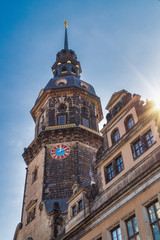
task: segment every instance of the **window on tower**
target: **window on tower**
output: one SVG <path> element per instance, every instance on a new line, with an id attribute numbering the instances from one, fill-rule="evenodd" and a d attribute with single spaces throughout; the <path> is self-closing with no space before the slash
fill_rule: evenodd
<path id="1" fill-rule="evenodd" d="M 83 118 L 82 121 L 82 125 L 88 128 L 89 126 L 89 121 L 87 119 Z"/>
<path id="2" fill-rule="evenodd" d="M 66 123 L 66 116 L 64 115 L 60 115 L 62 116 L 58 116 L 58 125 L 65 125 Z"/>
<path id="3" fill-rule="evenodd" d="M 64 65 L 62 68 L 62 73 L 66 73 L 67 71 L 67 69 Z"/>
<path id="4" fill-rule="evenodd" d="M 26 209 L 27 213 L 27 224 L 28 224 L 35 218 L 36 212 L 36 204 L 37 200 L 31 200 L 28 205 Z"/>
<path id="5" fill-rule="evenodd" d="M 35 168 L 32 174 L 32 183 L 33 183 L 37 180 L 38 172 L 37 168 Z"/>
<path id="6" fill-rule="evenodd" d="M 71 72 L 74 74 L 76 74 L 76 72 L 74 68 L 72 66 Z"/>

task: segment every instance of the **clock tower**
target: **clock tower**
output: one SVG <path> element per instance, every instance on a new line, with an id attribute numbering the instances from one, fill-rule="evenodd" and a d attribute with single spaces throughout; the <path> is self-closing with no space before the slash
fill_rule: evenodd
<path id="1" fill-rule="evenodd" d="M 14 239 L 35 240 L 41 239 L 48 240 L 55 239 L 63 234 L 65 230 L 64 228 L 68 209 L 67 203 L 71 197 L 76 185 L 80 189 L 82 188 L 90 194 L 91 188 L 91 183 L 94 177 L 94 168 L 95 158 L 97 151 L 102 145 L 102 138 L 99 132 L 98 124 L 103 118 L 100 100 L 92 86 L 79 78 L 82 71 L 80 63 L 77 59 L 75 52 L 68 47 L 67 24 L 65 20 L 65 33 L 64 48 L 57 53 L 55 62 L 52 67 L 52 71 L 54 76 L 40 92 L 34 106 L 30 111 L 35 123 L 35 138 L 28 147 L 24 149 L 23 157 L 26 163 L 27 167 L 22 214 L 21 222 L 17 227 L 15 234 Z"/>

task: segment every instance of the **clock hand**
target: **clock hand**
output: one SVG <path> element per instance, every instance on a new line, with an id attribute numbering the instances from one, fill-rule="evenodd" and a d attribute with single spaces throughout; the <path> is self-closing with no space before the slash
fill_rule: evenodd
<path id="1" fill-rule="evenodd" d="M 60 148 L 58 152 L 61 152 L 62 150 L 62 148 L 60 144 Z"/>

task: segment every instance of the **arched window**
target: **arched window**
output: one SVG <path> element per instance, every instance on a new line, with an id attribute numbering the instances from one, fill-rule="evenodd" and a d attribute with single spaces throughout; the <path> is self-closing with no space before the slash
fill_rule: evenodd
<path id="1" fill-rule="evenodd" d="M 62 73 L 64 73 L 68 70 L 67 69 L 64 65 L 62 68 Z"/>
<path id="2" fill-rule="evenodd" d="M 77 72 L 75 70 L 72 66 L 71 72 L 74 74 Z"/>
<path id="3" fill-rule="evenodd" d="M 129 115 L 125 120 L 125 127 L 127 132 L 130 128 L 132 128 L 132 127 L 134 124 L 134 120 L 132 115 Z"/>
<path id="4" fill-rule="evenodd" d="M 67 108 L 67 106 L 65 104 L 61 103 L 58 107 L 58 111 L 61 112 L 65 112 Z"/>
<path id="5" fill-rule="evenodd" d="M 116 129 L 112 132 L 111 137 L 111 139 L 113 144 L 117 142 L 118 141 L 120 137 L 119 131 L 120 130 Z"/>

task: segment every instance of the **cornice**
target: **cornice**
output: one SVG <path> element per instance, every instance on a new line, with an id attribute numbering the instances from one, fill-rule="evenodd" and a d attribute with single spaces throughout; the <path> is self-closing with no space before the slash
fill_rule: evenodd
<path id="1" fill-rule="evenodd" d="M 97 163 L 96 168 L 99 166 L 117 151 L 120 150 L 123 145 L 131 139 L 134 135 L 135 134 L 150 121 L 155 118 L 157 114 L 155 113 L 153 113 L 151 114 L 145 118 L 140 120 L 128 131 L 114 144 L 109 148 L 104 151 L 97 159 Z"/>
<path id="2" fill-rule="evenodd" d="M 33 107 L 30 112 L 33 118 L 35 122 L 36 121 L 36 117 L 39 111 L 43 106 L 46 101 L 51 97 L 54 97 L 61 96 L 64 94 L 68 95 L 73 94 L 77 94 L 75 95 L 79 96 L 83 97 L 89 101 L 93 102 L 95 105 L 97 110 L 99 123 L 103 118 L 103 115 L 101 106 L 100 99 L 99 97 L 91 94 L 92 93 L 87 92 L 84 90 L 80 89 L 77 87 L 68 87 L 64 88 L 52 89 L 45 90 Z"/>
<path id="3" fill-rule="evenodd" d="M 39 135 L 35 138 L 27 148 L 25 148 L 23 155 L 22 155 L 27 165 L 28 165 L 41 150 L 44 147 L 48 144 L 54 144 L 62 142 L 82 142 L 90 146 L 94 147 L 98 149 L 102 142 L 103 137 L 98 134 L 99 133 L 91 130 L 92 129 L 86 128 L 82 128 L 79 126 L 68 126 L 64 128 L 53 129 L 49 129 L 41 131 Z M 62 138 L 62 132 L 66 137 L 69 136 L 70 140 Z M 85 140 L 86 136 L 90 136 L 89 138 L 89 142 Z M 59 137 L 58 134 L 61 133 Z"/>

